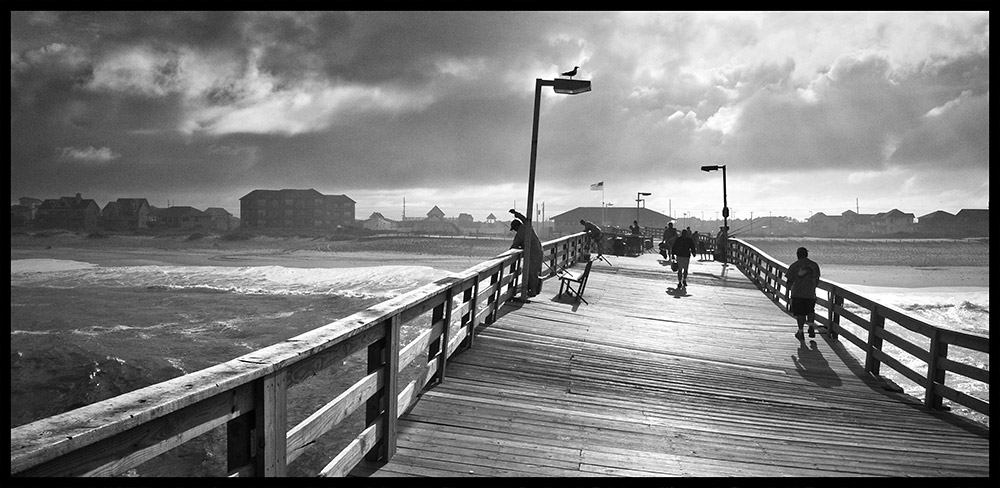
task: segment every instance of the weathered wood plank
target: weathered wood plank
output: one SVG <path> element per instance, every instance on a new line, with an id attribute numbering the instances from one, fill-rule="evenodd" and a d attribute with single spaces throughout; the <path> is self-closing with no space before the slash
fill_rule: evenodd
<path id="1" fill-rule="evenodd" d="M 989 476 L 988 430 L 943 413 L 932 413 L 920 407 L 918 399 L 884 390 L 839 343 L 823 335 L 803 344 L 794 338 L 795 321 L 732 268 L 723 274 L 715 262 L 694 265 L 687 296 L 678 298 L 663 291 L 673 282 L 653 268 L 635 270 L 594 266 L 588 287 L 589 304 L 579 305 L 540 295 L 527 304 L 503 309 L 500 321 L 477 328 L 476 347 L 450 361 L 448 379 L 431 390 L 400 420 L 399 457 L 384 467 L 385 473 L 443 476 L 525 476 L 681 476 Z"/>

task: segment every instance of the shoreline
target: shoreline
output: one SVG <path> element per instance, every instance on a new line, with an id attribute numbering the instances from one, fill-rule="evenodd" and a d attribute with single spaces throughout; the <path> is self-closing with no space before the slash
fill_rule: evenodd
<path id="1" fill-rule="evenodd" d="M 227 241 L 210 237 L 191 241 L 180 237 L 116 236 L 98 239 L 68 236 L 31 237 L 11 237 L 11 260 L 24 259 L 52 259 L 85 262 L 101 266 L 223 266 L 227 267 L 278 266 L 298 268 L 342 268 L 388 266 L 427 266 L 451 272 L 461 272 L 507 250 L 507 243 L 493 243 L 496 253 L 488 247 L 470 249 L 467 256 L 444 252 L 425 245 L 427 252 L 397 251 L 355 242 L 334 242 L 305 238 L 284 238 L 258 237 L 241 241 Z"/>
<path id="2" fill-rule="evenodd" d="M 389 266 L 426 266 L 454 273 L 460 272 L 505 252 L 508 247 L 507 242 L 497 240 L 464 247 L 444 248 L 435 241 L 413 238 L 404 246 L 396 242 L 360 241 L 330 241 L 298 237 L 257 237 L 240 241 L 227 241 L 211 236 L 195 240 L 182 237 L 114 236 L 102 238 L 88 238 L 71 234 L 41 237 L 11 236 L 11 260 L 26 259 L 52 259 L 85 262 L 101 266 L 224 266 L 228 267 L 279 266 L 298 268 L 343 268 Z M 947 288 L 989 288 L 989 266 L 957 266 L 845 264 L 819 262 L 823 278 L 840 284 L 887 288 Z"/>

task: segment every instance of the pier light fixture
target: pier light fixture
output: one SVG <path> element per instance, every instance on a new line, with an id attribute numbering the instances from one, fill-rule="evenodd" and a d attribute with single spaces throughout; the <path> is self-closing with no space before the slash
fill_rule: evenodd
<path id="1" fill-rule="evenodd" d="M 535 89 L 532 133 L 527 202 L 526 222 L 527 228 L 526 235 L 530 236 L 532 232 L 532 216 L 535 180 L 539 119 L 540 101 L 542 87 L 551 86 L 556 93 L 571 95 L 584 93 L 591 91 L 591 81 L 587 80 L 559 79 L 547 80 L 536 78 Z M 527 300 L 528 296 L 528 265 L 531 255 L 529 242 L 525 242 L 522 265 L 522 299 Z"/>
<path id="2" fill-rule="evenodd" d="M 717 170 L 721 169 L 723 174 L 723 205 L 722 214 L 724 221 L 724 226 L 728 231 L 728 223 L 729 209 L 727 204 L 726 183 L 726 165 L 708 165 L 704 166 L 701 166 L 701 170 L 707 172 L 717 171 Z"/>
<path id="3" fill-rule="evenodd" d="M 650 196 L 652 194 L 648 192 L 637 192 L 636 205 L 636 221 L 638 221 L 639 217 L 640 206 L 640 202 L 643 202 L 643 208 L 645 200 L 640 197 L 646 196 Z"/>

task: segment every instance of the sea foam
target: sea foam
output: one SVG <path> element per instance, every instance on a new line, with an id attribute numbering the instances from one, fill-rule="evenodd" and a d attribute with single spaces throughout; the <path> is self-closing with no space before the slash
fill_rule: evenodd
<path id="1" fill-rule="evenodd" d="M 34 286 L 56 288 L 101 287 L 159 289 L 174 291 L 276 295 L 337 295 L 361 298 L 390 298 L 452 274 L 448 272 L 425 266 L 388 266 L 341 268 L 297 268 L 278 266 L 227 267 L 205 266 L 162 266 L 156 265 L 105 267 L 77 261 L 45 259 L 11 260 L 11 286 Z"/>

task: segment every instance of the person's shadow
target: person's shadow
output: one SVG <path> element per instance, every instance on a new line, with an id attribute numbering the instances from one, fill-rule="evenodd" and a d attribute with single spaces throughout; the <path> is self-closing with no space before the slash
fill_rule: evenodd
<path id="1" fill-rule="evenodd" d="M 666 293 L 672 296 L 676 299 L 691 296 L 687 291 L 686 287 L 679 288 L 677 287 L 670 287 L 666 289 Z"/>
<path id="2" fill-rule="evenodd" d="M 817 344 L 815 340 L 809 340 L 808 348 L 805 339 L 799 339 L 800 344 L 797 351 L 798 355 L 792 355 L 791 357 L 798 373 L 804 378 L 824 388 L 838 387 L 842 385 L 842 382 L 838 375 L 830 366 L 828 362 L 817 348 Z"/>

